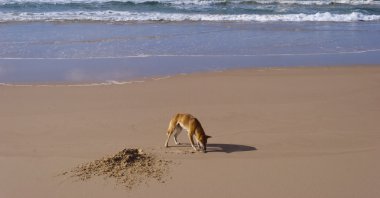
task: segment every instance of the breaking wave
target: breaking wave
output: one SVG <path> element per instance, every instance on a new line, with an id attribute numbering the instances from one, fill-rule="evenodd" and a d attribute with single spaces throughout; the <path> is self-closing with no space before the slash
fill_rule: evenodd
<path id="1" fill-rule="evenodd" d="M 327 12 L 311 14 L 281 14 L 283 15 L 275 14 L 221 14 L 203 14 L 183 13 L 135 12 L 130 12 L 112 11 L 78 11 L 48 12 L 33 13 L 23 12 L 15 14 L 13 13 L 0 13 L 0 22 L 21 21 L 25 22 L 36 21 L 50 21 L 54 22 L 61 21 L 88 21 L 111 22 L 161 21 L 171 21 L 175 22 L 184 21 L 223 21 L 227 22 L 232 21 L 251 22 L 271 22 L 280 21 L 297 22 L 308 21 L 344 22 L 367 21 L 376 21 L 380 20 L 380 15 L 369 15 L 357 12 L 353 12 L 348 14 L 335 14 Z"/>

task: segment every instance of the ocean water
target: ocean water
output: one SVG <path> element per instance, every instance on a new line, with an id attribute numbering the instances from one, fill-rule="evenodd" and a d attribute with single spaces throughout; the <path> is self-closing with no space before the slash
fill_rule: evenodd
<path id="1" fill-rule="evenodd" d="M 253 21 L 261 22 L 280 21 L 330 21 L 341 22 L 364 21 L 380 21 L 380 0 L 0 0 L 0 22 L 29 21 L 76 21 L 121 22 L 162 21 Z"/>
<path id="2" fill-rule="evenodd" d="M 321 66 L 368 65 L 380 65 L 380 1 L 370 0 L 236 0 L 162 0 L 155 1 L 133 0 L 109 1 L 105 0 L 0 0 L 0 84 L 52 84 L 67 83 L 72 84 L 95 83 L 111 84 L 146 78 L 160 78 L 172 75 L 206 71 L 215 71 L 233 68 L 256 67 Z"/>

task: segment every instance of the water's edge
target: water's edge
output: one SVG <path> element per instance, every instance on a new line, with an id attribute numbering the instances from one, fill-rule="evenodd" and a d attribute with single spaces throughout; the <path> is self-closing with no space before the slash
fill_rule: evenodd
<path id="1" fill-rule="evenodd" d="M 215 71 L 237 68 L 258 67 L 323 66 L 340 65 L 380 65 L 380 47 L 380 23 L 367 22 L 357 23 L 318 23 L 314 22 L 290 23 L 198 23 L 140 23 L 116 24 L 94 23 L 18 23 L 0 24 L 0 83 L 17 84 L 79 84 L 91 82 L 99 83 L 118 82 L 126 82 L 137 79 L 156 77 L 161 77 L 198 72 Z"/>

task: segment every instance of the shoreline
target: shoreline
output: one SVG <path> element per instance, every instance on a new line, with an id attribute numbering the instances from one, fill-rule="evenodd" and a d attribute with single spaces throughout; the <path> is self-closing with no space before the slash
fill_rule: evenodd
<path id="1" fill-rule="evenodd" d="M 15 83 L 4 83 L 0 82 L 0 86 L 19 87 L 81 87 L 102 86 L 125 85 L 130 84 L 143 83 L 151 81 L 163 80 L 165 79 L 172 78 L 180 76 L 195 75 L 206 74 L 221 73 L 225 72 L 242 71 L 246 70 L 247 71 L 265 71 L 274 70 L 311 69 L 318 69 L 341 68 L 365 68 L 380 67 L 380 65 L 375 64 L 361 65 L 353 64 L 355 65 L 341 65 L 319 66 L 277 66 L 269 67 L 271 66 L 262 67 L 258 66 L 246 67 L 240 67 L 228 68 L 217 70 L 204 71 L 200 71 L 189 73 L 179 73 L 171 75 L 155 75 L 137 78 L 126 81 L 108 80 L 104 82 L 98 82 L 94 81 L 74 83 L 67 82 L 57 83 L 50 82 L 42 83 L 31 83 L 27 84 Z"/>

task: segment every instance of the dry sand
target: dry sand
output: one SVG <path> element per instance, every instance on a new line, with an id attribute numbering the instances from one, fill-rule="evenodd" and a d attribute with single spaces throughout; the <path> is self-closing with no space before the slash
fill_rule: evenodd
<path id="1" fill-rule="evenodd" d="M 348 198 L 353 197 L 378 198 L 380 193 L 380 66 L 368 67 L 293 68 L 285 69 L 250 69 L 190 75 L 123 85 L 80 87 L 37 87 L 0 86 L 0 198 L 25 197 L 179 197 L 252 197 L 311 198 L 315 197 L 332 198 Z M 150 181 L 127 191 L 113 180 L 95 177 L 83 182 L 56 175 L 63 171 L 117 152 L 123 149 L 139 147 L 164 159 L 174 161 L 175 165 L 170 165 L 169 178 L 165 183 Z M 185 145 L 176 146 L 170 141 L 171 148 L 163 148 L 167 126 L 171 116 L 178 112 L 188 112 L 199 118 L 207 134 L 213 136 L 209 141 L 209 153 L 192 153 L 185 134 L 181 134 L 180 139 Z"/>

